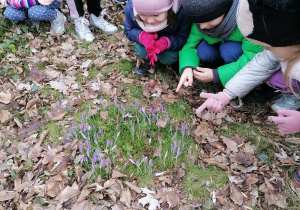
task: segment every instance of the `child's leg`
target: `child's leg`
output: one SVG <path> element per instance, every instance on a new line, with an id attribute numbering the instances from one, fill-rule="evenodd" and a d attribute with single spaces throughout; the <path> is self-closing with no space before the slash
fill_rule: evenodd
<path id="1" fill-rule="evenodd" d="M 93 14 L 98 17 L 100 14 L 102 10 L 101 6 L 100 3 L 101 5 L 101 0 L 87 0 L 87 7 L 89 14 Z"/>
<path id="2" fill-rule="evenodd" d="M 278 70 L 278 71 L 266 80 L 265 82 L 272 87 L 280 90 L 281 92 L 288 93 L 292 94 L 292 92 L 299 93 L 299 85 L 297 81 L 293 79 L 292 78 L 291 84 L 293 91 L 285 85 L 283 77 L 283 73 L 282 70 Z"/>
<path id="3" fill-rule="evenodd" d="M 145 59 L 145 58 L 147 55 L 148 54 L 147 51 L 146 51 L 144 46 L 140 44 L 136 43 L 135 46 L 135 50 L 138 56 L 144 59 Z M 148 58 L 147 60 L 149 60 Z"/>
<path id="4" fill-rule="evenodd" d="M 160 62 L 161 63 L 167 65 L 171 65 L 178 61 L 179 59 L 179 52 L 177 51 L 164 51 L 157 55 L 158 59 Z"/>
<path id="5" fill-rule="evenodd" d="M 27 19 L 28 19 L 27 9 L 26 8 L 18 9 L 14 8 L 10 6 L 9 6 L 5 9 L 4 13 L 4 17 L 12 21 L 18 22 L 16 21 L 23 21 Z"/>
<path id="6" fill-rule="evenodd" d="M 240 42 L 228 41 L 224 41 L 219 48 L 220 54 L 222 58 L 226 64 L 229 63 L 237 61 L 239 58 L 243 53 L 242 47 L 242 43 Z"/>
<path id="7" fill-rule="evenodd" d="M 218 44 L 212 45 L 208 44 L 207 41 L 204 40 L 198 45 L 197 50 L 197 54 L 200 59 L 200 62 L 209 63 L 213 63 L 218 61 L 221 59 L 219 50 L 219 46 Z"/>
<path id="8" fill-rule="evenodd" d="M 60 2 L 56 0 L 49 5 L 48 6 L 38 5 L 31 7 L 28 10 L 28 15 L 30 19 L 32 19 L 42 21 L 52 21 L 56 19 L 58 15 L 58 13 L 56 9 L 59 7 L 60 3 Z"/>
<path id="9" fill-rule="evenodd" d="M 84 13 L 83 4 L 82 0 L 66 0 L 67 2 L 67 4 L 70 10 L 70 15 L 72 18 L 76 18 L 84 16 Z"/>

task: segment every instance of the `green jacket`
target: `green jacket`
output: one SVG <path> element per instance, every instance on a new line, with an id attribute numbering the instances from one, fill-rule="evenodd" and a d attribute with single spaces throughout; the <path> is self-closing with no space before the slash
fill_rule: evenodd
<path id="1" fill-rule="evenodd" d="M 227 40 L 228 41 L 242 42 L 242 47 L 243 53 L 237 61 L 221 66 L 217 69 L 219 74 L 220 79 L 223 86 L 241 69 L 259 52 L 263 51 L 263 47 L 248 41 L 241 33 L 237 26 Z M 209 37 L 201 33 L 198 29 L 196 24 L 194 23 L 192 26 L 190 34 L 187 42 L 179 53 L 179 64 L 180 74 L 182 74 L 182 69 L 187 66 L 198 67 L 200 63 L 200 60 L 197 54 L 197 46 L 201 41 L 206 40 L 210 45 L 223 41 L 222 39 Z"/>

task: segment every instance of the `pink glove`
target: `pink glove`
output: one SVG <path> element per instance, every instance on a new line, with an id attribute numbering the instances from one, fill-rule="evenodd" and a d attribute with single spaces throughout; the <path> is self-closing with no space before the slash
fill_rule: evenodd
<path id="1" fill-rule="evenodd" d="M 170 40 L 166 37 L 162 37 L 158 39 L 155 44 L 159 51 L 159 53 L 165 51 L 168 47 L 169 49 L 170 44 Z"/>
<path id="2" fill-rule="evenodd" d="M 277 124 L 279 132 L 286 134 L 291 134 L 295 133 L 300 132 L 300 112 L 298 111 L 282 109 L 277 110 L 278 116 L 269 116 L 268 119 L 276 124 Z"/>
<path id="3" fill-rule="evenodd" d="M 207 109 L 215 112 L 219 112 L 229 103 L 231 99 L 230 96 L 223 92 L 219 92 L 218 94 L 213 94 L 209 93 L 201 92 L 200 97 L 204 98 L 208 98 L 207 99 L 196 111 L 196 113 L 199 117 L 201 115 L 203 111 L 207 108 Z"/>
<path id="4" fill-rule="evenodd" d="M 154 34 L 143 31 L 139 34 L 139 39 L 140 43 L 144 45 L 146 50 L 148 53 L 154 50 L 155 50 L 155 41 L 158 37 L 158 35 L 156 33 Z"/>
<path id="5" fill-rule="evenodd" d="M 146 59 L 149 58 L 150 60 L 150 65 L 154 66 L 156 64 L 154 63 L 158 61 L 157 55 L 159 52 L 159 51 L 156 47 L 153 51 L 149 52 L 148 53 L 146 57 Z"/>

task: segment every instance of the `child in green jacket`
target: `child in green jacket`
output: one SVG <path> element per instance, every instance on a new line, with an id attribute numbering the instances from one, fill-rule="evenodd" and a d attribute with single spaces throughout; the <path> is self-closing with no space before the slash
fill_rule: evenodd
<path id="1" fill-rule="evenodd" d="M 182 75 L 176 90 L 177 93 L 183 84 L 185 87 L 192 86 L 194 78 L 202 82 L 207 82 L 222 83 L 223 86 L 259 52 L 263 51 L 263 47 L 253 43 L 244 38 L 238 28 L 236 19 L 239 0 L 204 0 L 200 1 L 196 0 L 182 0 L 182 4 L 184 9 L 185 15 L 189 21 L 193 23 L 189 37 L 187 42 L 179 53 L 179 70 Z M 206 67 L 200 67 L 200 63 Z"/>

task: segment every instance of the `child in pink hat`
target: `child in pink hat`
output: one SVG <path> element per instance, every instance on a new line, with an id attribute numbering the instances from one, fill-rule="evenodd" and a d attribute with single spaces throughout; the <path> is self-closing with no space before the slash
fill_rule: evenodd
<path id="1" fill-rule="evenodd" d="M 178 63 L 178 55 L 179 51 L 187 41 L 190 29 L 190 24 L 185 17 L 182 9 L 180 0 L 129 0 L 126 5 L 125 10 L 126 21 L 124 23 L 124 33 L 128 38 L 130 40 L 136 42 L 135 47 L 138 56 L 144 59 L 144 63 L 134 69 L 135 74 L 142 76 L 146 76 L 151 65 L 155 66 L 155 62 L 159 62 L 166 65 L 172 65 Z"/>

